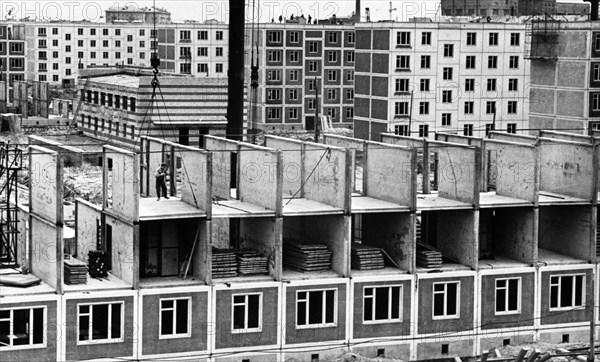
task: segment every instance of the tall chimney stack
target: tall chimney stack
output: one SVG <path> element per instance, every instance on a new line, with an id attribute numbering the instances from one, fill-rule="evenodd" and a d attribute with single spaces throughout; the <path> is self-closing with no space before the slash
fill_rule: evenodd
<path id="1" fill-rule="evenodd" d="M 360 22 L 361 20 L 361 1 L 359 0 L 355 0 L 355 6 L 356 6 L 355 10 L 356 22 Z"/>
<path id="2" fill-rule="evenodd" d="M 244 1 L 234 0 L 229 0 L 230 11 L 229 16 L 229 52 L 228 95 L 227 122 L 226 134 L 228 138 L 236 140 L 242 140 L 243 127 L 244 101 L 244 60 L 245 22 L 245 5 Z"/>

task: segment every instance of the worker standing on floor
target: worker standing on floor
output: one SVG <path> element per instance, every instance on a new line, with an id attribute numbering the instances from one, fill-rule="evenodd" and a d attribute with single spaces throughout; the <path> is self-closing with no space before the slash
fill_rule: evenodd
<path id="1" fill-rule="evenodd" d="M 166 179 L 167 171 L 167 164 L 165 163 L 161 163 L 160 167 L 156 170 L 155 176 L 156 180 L 156 186 L 157 200 L 160 201 L 161 195 L 161 190 L 165 199 L 169 199 L 168 195 L 167 194 Z"/>

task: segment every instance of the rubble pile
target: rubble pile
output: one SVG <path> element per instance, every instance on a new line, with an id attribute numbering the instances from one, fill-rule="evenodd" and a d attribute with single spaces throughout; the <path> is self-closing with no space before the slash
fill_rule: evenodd
<path id="1" fill-rule="evenodd" d="M 64 190 L 64 199 L 67 201 L 74 201 L 77 197 L 93 203 L 98 204 L 102 204 L 102 168 L 99 166 L 83 165 L 78 167 L 68 167 L 64 169 L 64 182 L 63 186 Z"/>

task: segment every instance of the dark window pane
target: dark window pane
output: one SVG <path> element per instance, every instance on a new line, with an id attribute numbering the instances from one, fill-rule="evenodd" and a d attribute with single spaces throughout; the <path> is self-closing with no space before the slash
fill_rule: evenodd
<path id="1" fill-rule="evenodd" d="M 583 304 L 582 296 L 584 295 L 583 290 L 583 277 L 581 274 L 580 276 L 576 276 L 575 295 L 575 306 L 582 306 Z"/>
<path id="2" fill-rule="evenodd" d="M 550 289 L 550 306 L 551 308 L 555 308 L 558 307 L 558 286 L 552 286 Z"/>
<path id="3" fill-rule="evenodd" d="M 38 344 L 43 343 L 43 338 L 45 326 L 44 319 L 44 308 L 36 308 L 33 312 L 33 343 Z"/>
<path id="4" fill-rule="evenodd" d="M 505 298 L 506 297 L 505 293 L 506 293 L 505 289 L 497 289 L 496 292 L 496 310 L 497 312 L 501 312 L 506 311 Z"/>
<path id="5" fill-rule="evenodd" d="M 401 288 L 399 287 L 393 287 L 392 290 L 392 304 L 391 306 L 392 314 L 391 318 L 396 319 L 400 318 L 400 297 L 401 299 L 400 292 Z"/>
<path id="6" fill-rule="evenodd" d="M 259 328 L 259 317 L 261 312 L 259 308 L 260 299 L 260 295 L 248 295 L 248 328 Z"/>
<path id="7" fill-rule="evenodd" d="M 452 284 L 448 284 L 447 289 L 448 296 L 447 297 L 447 315 L 453 315 L 457 314 L 457 284 L 455 283 L 450 283 Z"/>
<path id="8" fill-rule="evenodd" d="M 567 276 L 561 278 L 561 295 L 560 297 L 561 301 L 560 306 L 563 307 L 571 307 L 572 305 L 573 300 L 572 296 L 573 286 L 573 277 Z"/>
<path id="9" fill-rule="evenodd" d="M 235 306 L 233 312 L 234 310 L 233 317 L 233 323 L 234 329 L 244 329 L 245 327 L 244 323 L 245 313 L 245 307 L 241 305 L 239 306 Z"/>
<path id="10" fill-rule="evenodd" d="M 335 299 L 335 291 L 331 290 L 330 290 L 326 292 L 326 310 L 325 323 L 333 323 L 334 321 Z"/>
<path id="11" fill-rule="evenodd" d="M 183 334 L 188 333 L 188 299 L 181 299 L 176 301 L 177 308 L 176 313 L 176 334 Z"/>
<path id="12" fill-rule="evenodd" d="M 0 324 L 0 345 L 8 345 L 9 343 L 10 323 L 10 321 L 6 320 L 8 321 L 1 321 Z"/>
<path id="13" fill-rule="evenodd" d="M 79 340 L 82 341 L 89 340 L 89 317 L 87 316 L 80 316 L 79 319 Z"/>
<path id="14" fill-rule="evenodd" d="M 509 282 L 509 293 L 508 308 L 510 311 L 514 311 L 518 310 L 518 298 L 519 300 L 518 290 L 519 280 L 517 279 L 511 279 Z"/>
<path id="15" fill-rule="evenodd" d="M 14 345 L 24 345 L 29 344 L 29 309 L 23 309 L 19 310 L 13 310 L 13 335 L 16 337 L 12 340 Z"/>
<path id="16" fill-rule="evenodd" d="M 161 334 L 164 335 L 169 335 L 173 334 L 173 311 L 171 310 L 163 310 L 161 315 L 162 319 L 161 323 Z"/>
<path id="17" fill-rule="evenodd" d="M 117 338 L 121 338 L 121 309 L 122 305 L 120 304 L 113 304 L 112 306 L 111 325 L 111 338 L 115 339 Z"/>
<path id="18" fill-rule="evenodd" d="M 305 325 L 307 324 L 306 319 L 306 302 L 298 302 L 297 305 L 297 324 L 300 325 Z"/>
<path id="19" fill-rule="evenodd" d="M 382 288 L 376 288 L 376 303 L 375 320 L 381 320 L 388 319 L 389 293 L 389 288 L 386 287 Z"/>
<path id="20" fill-rule="evenodd" d="M 442 316 L 444 308 L 443 304 L 444 296 L 444 295 L 440 293 L 438 294 L 434 294 L 434 316 Z"/>
<path id="21" fill-rule="evenodd" d="M 237 295 L 233 297 L 234 299 L 234 303 L 244 303 L 245 299 L 245 296 L 243 295 Z"/>
<path id="22" fill-rule="evenodd" d="M 96 340 L 99 339 L 108 339 L 108 303 L 103 305 L 92 305 L 92 339 Z"/>
<path id="23" fill-rule="evenodd" d="M 323 291 L 313 291 L 308 294 L 310 310 L 309 309 L 308 324 L 316 324 L 323 323 Z"/>
<path id="24" fill-rule="evenodd" d="M 370 297 L 364 299 L 364 304 L 363 309 L 364 319 L 365 321 L 369 321 L 373 320 L 372 309 L 373 303 L 373 299 Z"/>
<path id="25" fill-rule="evenodd" d="M 165 300 L 161 301 L 161 307 L 164 308 L 173 308 L 173 300 Z"/>

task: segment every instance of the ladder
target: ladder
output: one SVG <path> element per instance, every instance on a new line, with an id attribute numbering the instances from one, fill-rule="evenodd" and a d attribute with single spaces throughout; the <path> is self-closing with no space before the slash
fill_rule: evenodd
<path id="1" fill-rule="evenodd" d="M 186 279 L 192 260 L 195 248 L 198 241 L 201 228 L 199 225 L 195 235 L 194 240 L 191 251 L 187 255 L 185 260 L 182 264 L 179 273 L 179 277 L 183 279 Z"/>

